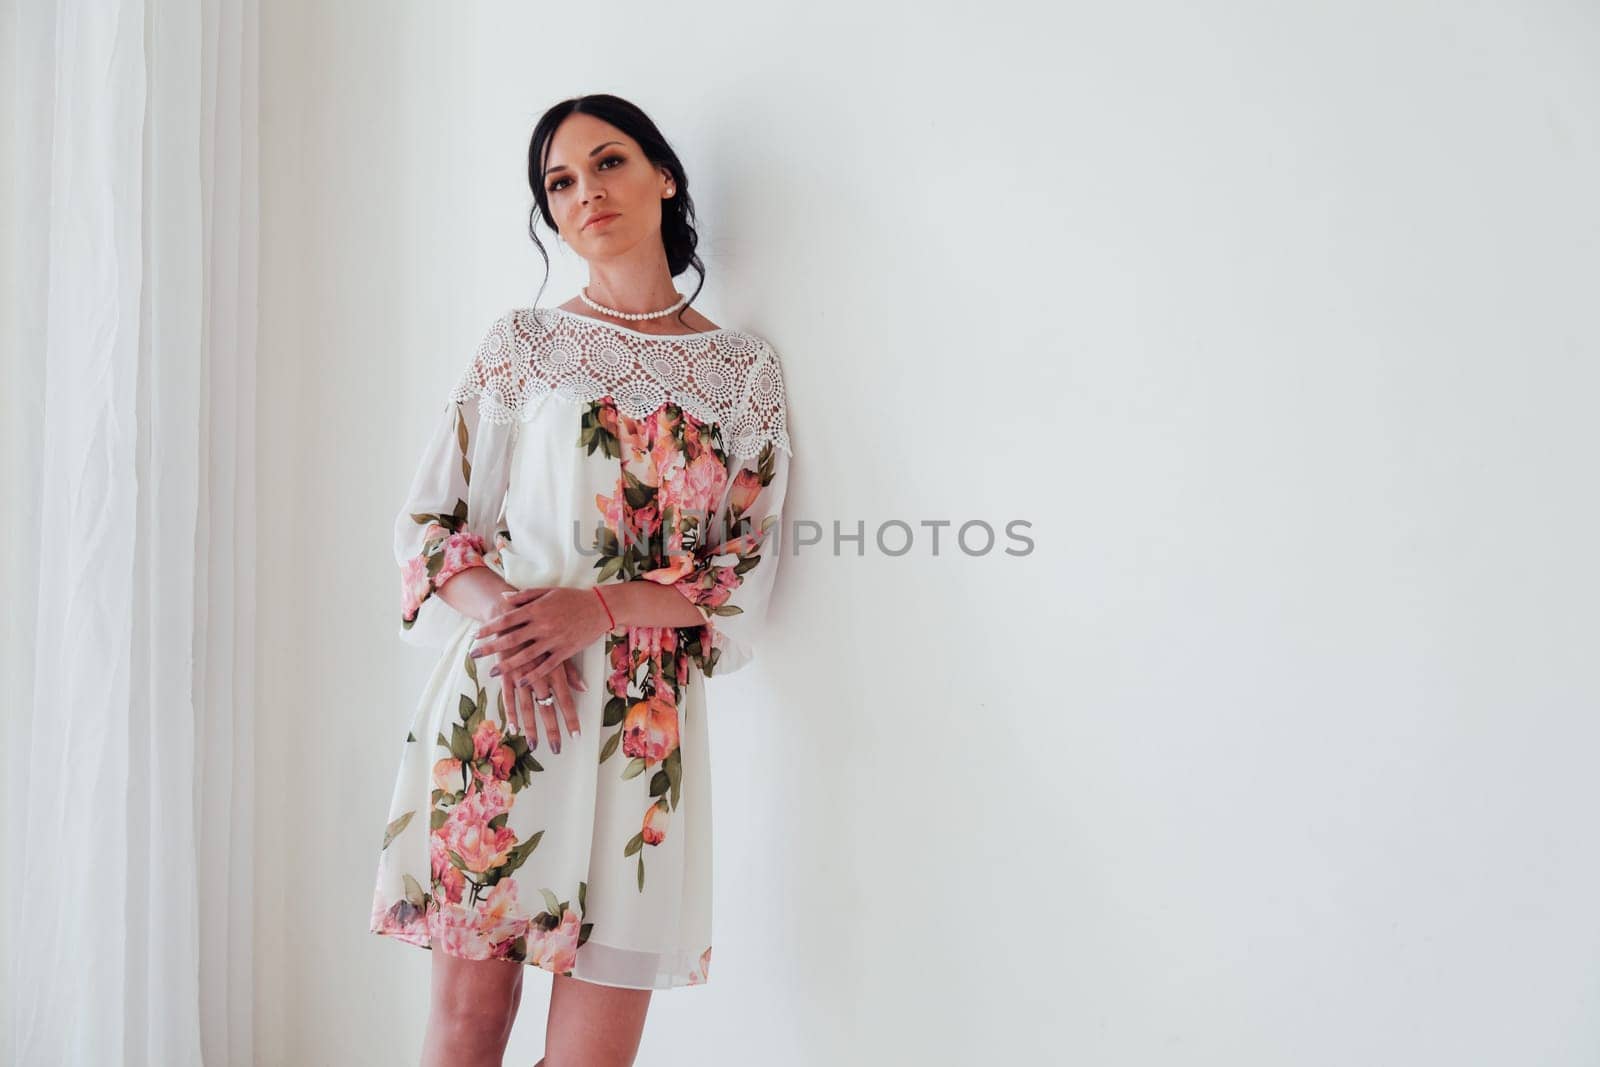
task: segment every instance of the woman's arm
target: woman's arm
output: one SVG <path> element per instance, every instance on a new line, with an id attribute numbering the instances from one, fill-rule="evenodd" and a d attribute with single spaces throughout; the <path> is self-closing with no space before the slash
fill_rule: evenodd
<path id="1" fill-rule="evenodd" d="M 646 579 L 636 579 L 629 581 L 607 584 L 598 587 L 617 625 L 679 627 L 690 627 L 704 624 L 704 619 L 699 609 L 675 588 Z"/>
<path id="2" fill-rule="evenodd" d="M 447 580 L 434 594 L 461 613 L 478 622 L 486 622 L 493 617 L 503 603 L 502 593 L 515 588 L 495 571 L 485 565 L 461 571 Z"/>

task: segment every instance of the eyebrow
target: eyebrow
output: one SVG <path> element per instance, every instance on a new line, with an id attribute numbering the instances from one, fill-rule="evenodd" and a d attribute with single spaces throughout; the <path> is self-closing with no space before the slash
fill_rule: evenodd
<path id="1" fill-rule="evenodd" d="M 610 145 L 617 145 L 621 146 L 623 142 L 611 141 L 607 141 L 596 147 L 588 153 L 591 158 L 602 150 Z M 557 166 L 547 168 L 544 173 L 544 177 L 548 177 L 552 173 L 556 171 L 570 169 L 563 165 L 555 165 Z"/>

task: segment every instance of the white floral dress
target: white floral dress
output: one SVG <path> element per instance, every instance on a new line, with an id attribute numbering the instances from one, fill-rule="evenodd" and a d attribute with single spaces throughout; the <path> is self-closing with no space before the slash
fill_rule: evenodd
<path id="1" fill-rule="evenodd" d="M 440 652 L 406 732 L 395 735 L 401 759 L 379 857 L 370 929 L 403 942 L 471 959 L 504 958 L 606 985 L 658 989 L 706 981 L 711 949 L 711 795 L 704 677 L 728 674 L 750 663 L 756 652 L 778 565 L 790 452 L 781 364 L 774 349 L 755 334 L 732 329 L 663 338 L 564 309 L 511 310 L 492 325 L 444 406 L 395 525 L 394 548 L 402 579 L 402 638 Z M 508 715 L 491 657 L 469 657 L 480 623 L 455 610 L 437 592 L 454 575 L 473 566 L 489 566 L 515 586 L 590 586 L 645 578 L 674 588 L 699 607 L 705 622 L 689 627 L 618 627 L 581 653 L 580 734 L 532 751 Z"/>

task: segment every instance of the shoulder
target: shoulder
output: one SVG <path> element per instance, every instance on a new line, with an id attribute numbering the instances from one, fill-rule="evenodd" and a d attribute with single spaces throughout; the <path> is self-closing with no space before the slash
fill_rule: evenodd
<path id="1" fill-rule="evenodd" d="M 752 376 L 758 379 L 766 378 L 770 380 L 769 388 L 775 389 L 781 401 L 783 389 L 783 372 L 782 359 L 776 348 L 764 337 L 755 333 L 744 331 L 737 331 L 749 346 L 753 355 L 751 370 Z"/>
<path id="2" fill-rule="evenodd" d="M 489 421 L 505 421 L 511 418 L 525 378 L 532 336 L 542 328 L 535 319 L 525 313 L 533 309 L 512 308 L 502 313 L 487 326 L 463 367 L 450 397 L 454 402 L 478 406 L 481 414 Z"/>

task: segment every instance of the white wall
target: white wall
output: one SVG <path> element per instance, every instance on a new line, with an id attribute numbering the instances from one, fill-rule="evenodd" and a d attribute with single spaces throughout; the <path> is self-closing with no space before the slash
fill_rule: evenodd
<path id="1" fill-rule="evenodd" d="M 1030 520 L 1030 556 L 939 554 L 804 555 L 786 562 L 764 662 L 712 686 L 717 809 L 716 966 L 709 986 L 654 997 L 640 1064 L 1403 1064 L 1592 1063 L 1600 1052 L 1600 865 L 1595 858 L 1597 508 L 1594 493 L 1600 24 L 1580 3 L 1427 4 L 867 5 L 491 6 L 301 1 L 263 6 L 263 114 L 262 515 L 260 1062 L 414 1063 L 427 1009 L 428 954 L 366 932 L 377 843 L 394 773 L 388 730 L 411 712 L 429 657 L 397 642 L 389 525 L 420 445 L 419 428 L 493 315 L 532 302 L 543 268 L 526 235 L 525 144 L 542 108 L 572 92 L 616 91 L 651 111 L 687 162 L 711 278 L 698 304 L 717 322 L 761 331 L 785 357 L 796 461 L 789 516 L 820 521 Z M 507 1064 L 538 1059 L 549 980 L 533 970 Z M 585 276 L 547 234 L 557 266 L 542 303 L 565 301 Z"/>

